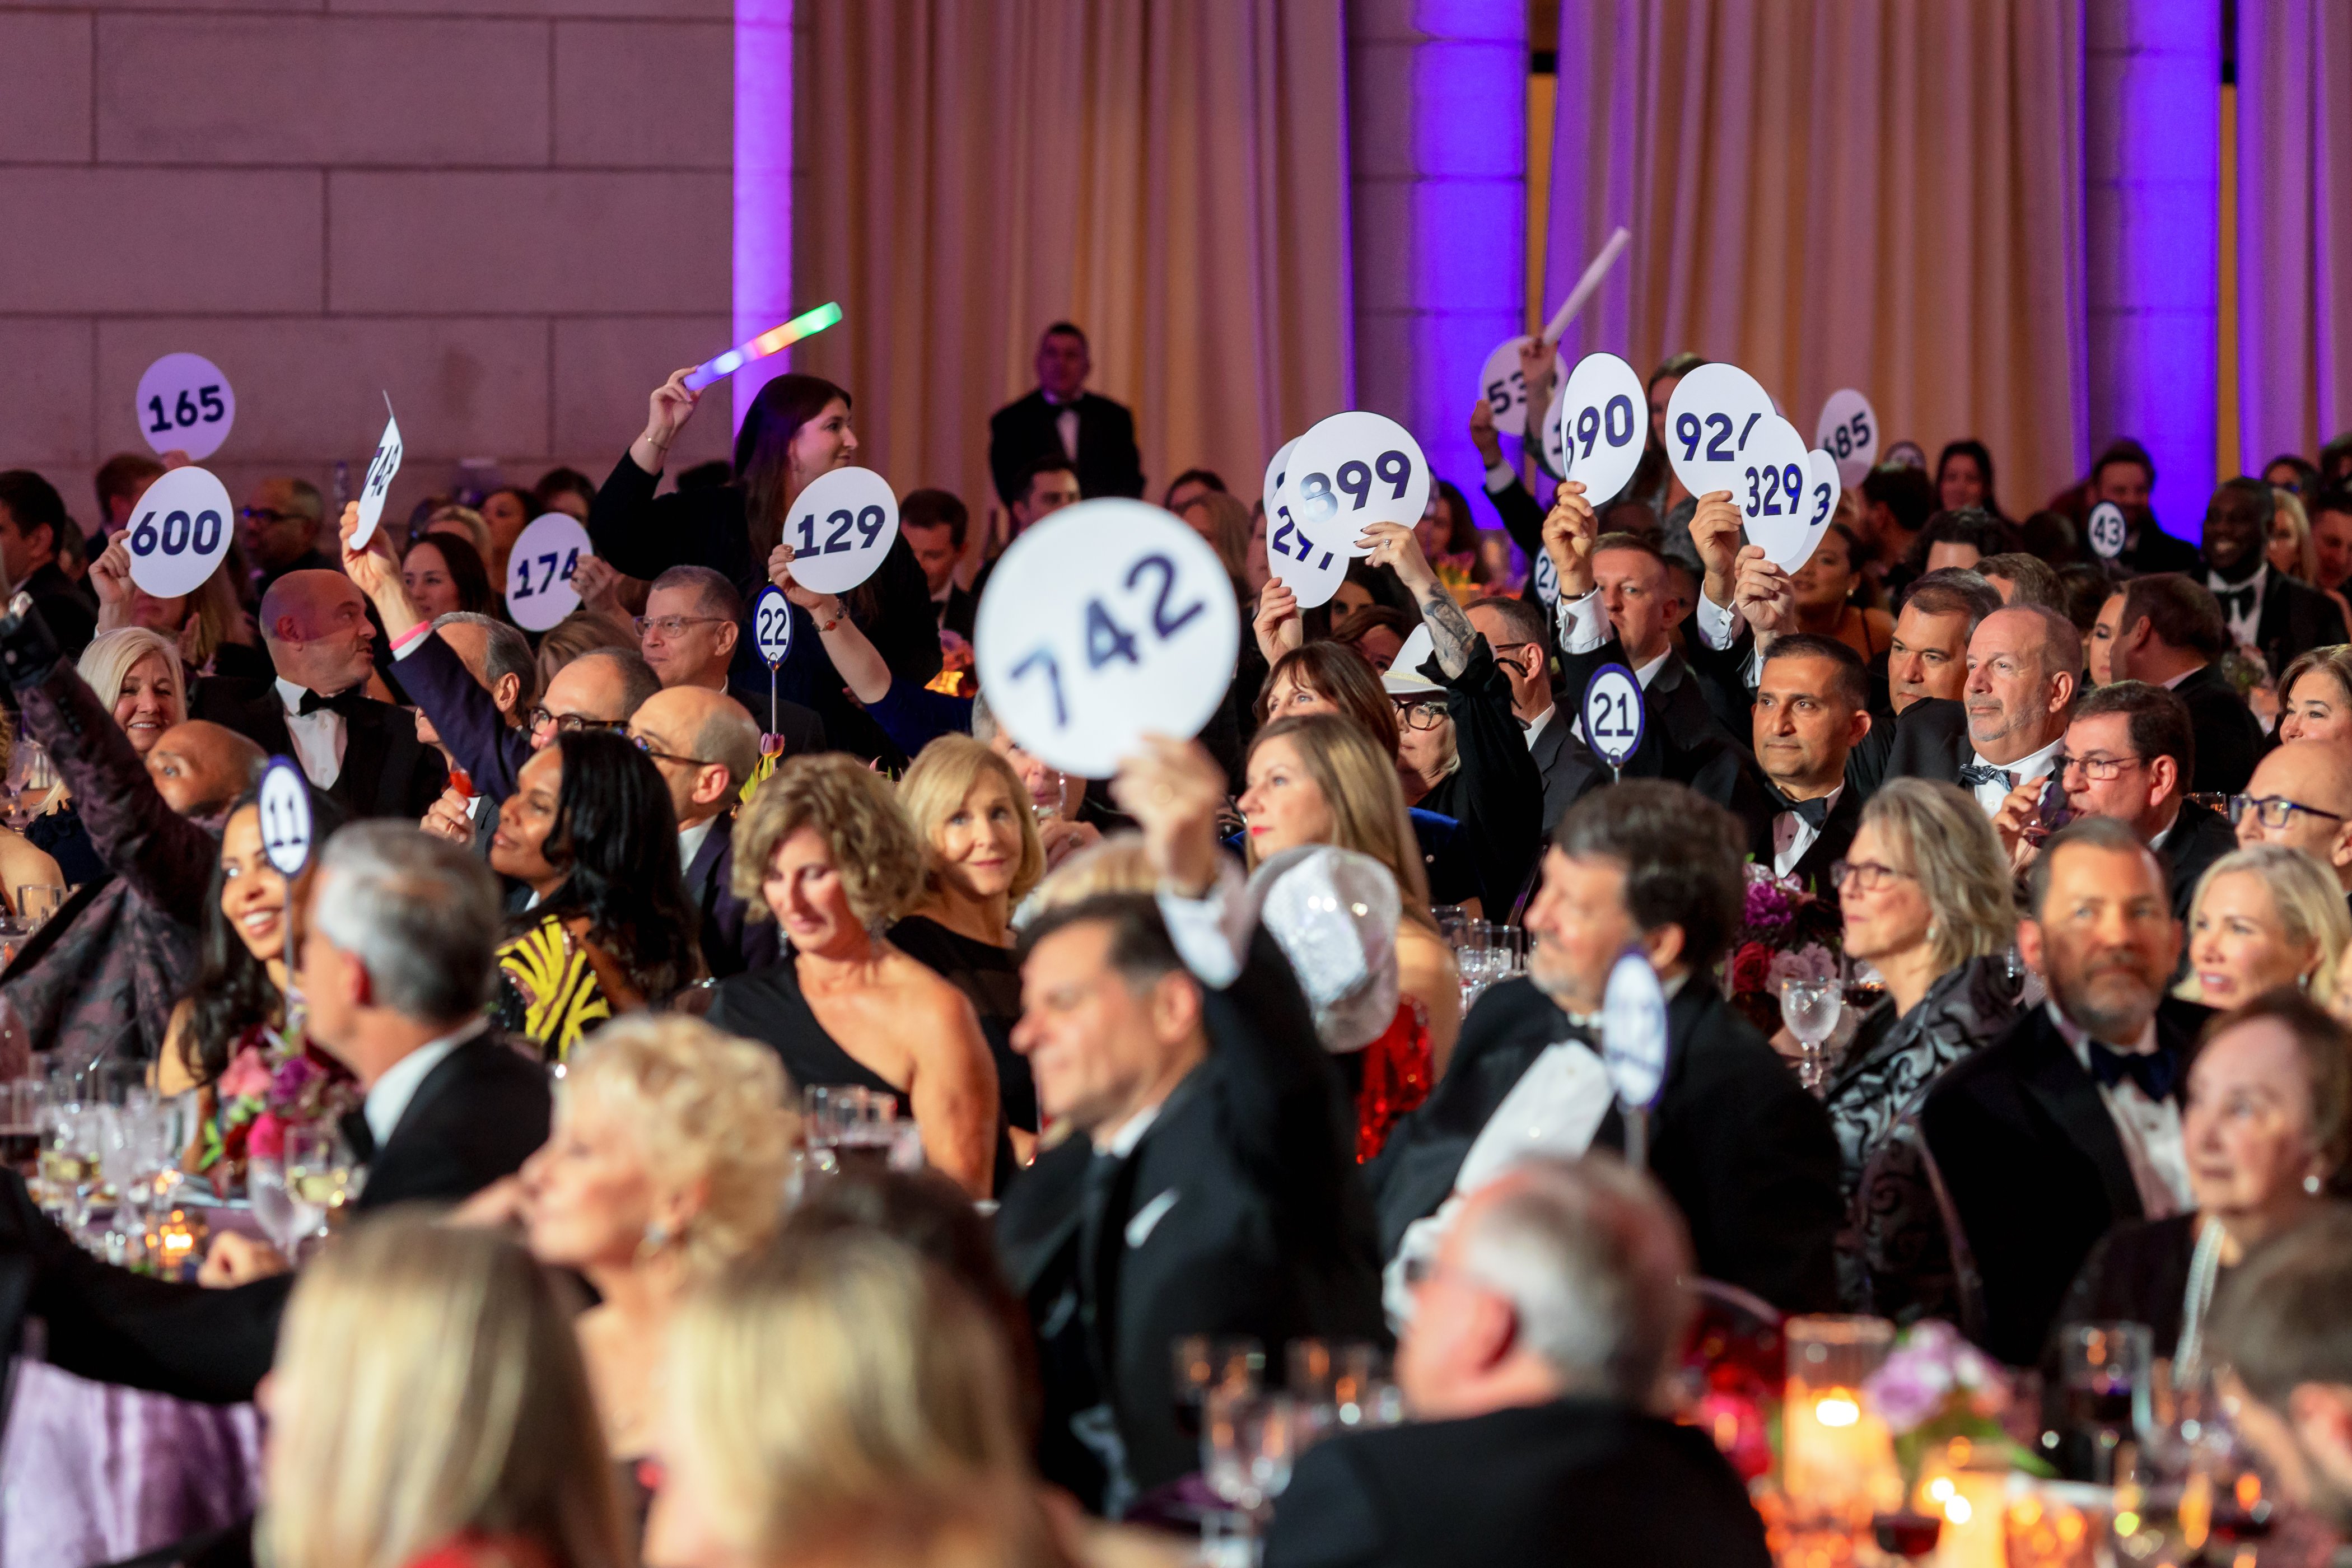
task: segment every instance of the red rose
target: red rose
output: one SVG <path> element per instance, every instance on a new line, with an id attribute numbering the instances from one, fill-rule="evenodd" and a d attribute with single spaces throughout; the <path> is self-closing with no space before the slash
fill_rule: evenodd
<path id="1" fill-rule="evenodd" d="M 1733 959 L 1731 974 L 1732 989 L 1735 994 L 1762 991 L 1766 984 L 1772 956 L 1771 950 L 1762 942 L 1751 942 L 1738 949 Z"/>

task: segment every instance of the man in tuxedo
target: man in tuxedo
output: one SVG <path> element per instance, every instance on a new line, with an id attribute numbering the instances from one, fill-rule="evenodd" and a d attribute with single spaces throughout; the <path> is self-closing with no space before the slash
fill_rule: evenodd
<path id="1" fill-rule="evenodd" d="M 2264 1461 L 2288 1500 L 2313 1511 L 2339 1535 L 2352 1533 L 2352 1215 L 2337 1206 L 2267 1242 L 2229 1275 L 2217 1293 L 2209 1349 L 2211 1363 L 2227 1368 L 2221 1388 L 2231 1403 L 2234 1425 Z M 2329 1021 L 2307 1002 L 2280 1009 L 2300 1016 L 2281 1027 L 2325 1039 Z M 2339 1053 L 2346 1048 L 2340 1029 L 2331 1044 Z"/>
<path id="2" fill-rule="evenodd" d="M 240 510 L 240 539 L 259 590 L 266 591 L 290 571 L 335 570 L 335 560 L 320 547 L 324 513 L 322 496 L 313 484 L 295 477 L 271 477 L 259 481 Z"/>
<path id="3" fill-rule="evenodd" d="M 1764 656 L 1752 712 L 1754 749 L 1770 809 L 1754 814 L 1748 823 L 1748 849 L 1758 863 L 1819 890 L 1830 893 L 1829 868 L 1844 858 L 1859 825 L 1863 797 L 1846 778 L 1849 754 L 1873 728 L 1866 704 L 1867 669 L 1853 647 L 1837 639 L 1805 633 L 1777 637 Z"/>
<path id="4" fill-rule="evenodd" d="M 1860 489 L 1866 536 L 1875 543 L 1875 560 L 1866 570 L 1878 576 L 1890 590 L 1899 590 L 1914 574 L 1907 563 L 1918 537 L 1937 509 L 1938 500 L 1933 483 L 1923 469 L 1907 464 L 1880 462 L 1866 474 Z"/>
<path id="5" fill-rule="evenodd" d="M 2332 741 L 2305 740 L 2282 743 L 2258 764 L 2243 795 L 2231 803 L 2238 844 L 2279 843 L 2305 850 L 2330 868 L 2352 899 L 2352 745 Z"/>
<path id="6" fill-rule="evenodd" d="M 976 596 L 954 579 L 969 537 L 969 511 L 959 498 L 943 489 L 919 489 L 908 493 L 900 503 L 900 530 L 923 571 L 937 620 L 942 631 L 950 631 L 969 641 L 972 637 L 977 604 Z"/>
<path id="7" fill-rule="evenodd" d="M 759 763 L 761 730 L 740 705 L 724 694 L 696 686 L 672 686 L 647 699 L 631 716 L 626 731 L 656 765 L 667 786 L 679 827 L 679 854 L 686 889 L 700 913 L 699 938 L 706 967 L 715 980 L 772 965 L 780 958 L 778 927 L 772 921 L 750 921 L 744 901 L 733 892 L 731 830 L 740 790 Z"/>
<path id="8" fill-rule="evenodd" d="M 2218 661 L 2230 646 L 2227 626 L 2214 595 L 2202 584 L 2181 574 L 2162 574 L 2133 579 L 2120 592 L 2109 658 L 2112 679 L 2143 681 L 2172 689 L 2187 706 L 2197 738 L 2197 763 L 2190 787 L 2196 793 L 2236 793 L 2243 788 L 2268 742 L 2244 700 L 2219 668 Z"/>
<path id="9" fill-rule="evenodd" d="M 2123 514 L 2126 524 L 2126 542 L 2116 561 L 2127 573 L 2147 574 L 2193 571 L 2199 565 L 2197 548 L 2160 529 L 2148 504 L 2155 477 L 2152 458 L 2143 445 L 2126 437 L 2111 443 L 2095 461 L 2086 495 L 2089 503 L 2113 502 Z"/>
<path id="10" fill-rule="evenodd" d="M 1843 1217 L 1837 1149 L 1825 1112 L 1759 1034 L 1714 990 L 1709 975 L 1740 921 L 1746 839 L 1737 820 L 1685 786 L 1653 780 L 1630 780 L 1578 800 L 1559 823 L 1524 923 L 1532 943 L 1527 976 L 1491 985 L 1466 1018 L 1450 1066 L 1421 1107 L 1400 1121 L 1366 1174 L 1374 1193 L 1384 1256 L 1428 1256 L 1449 1220 L 1448 1201 L 1475 1189 L 1504 1163 L 1532 1151 L 1572 1158 L 1593 1147 L 1623 1148 L 1624 1122 L 1597 1055 L 1597 1022 L 1612 968 L 1630 948 L 1644 954 L 1667 994 L 1668 1049 L 1664 1083 L 1650 1117 L 1648 1164 L 1688 1224 L 1700 1274 L 1747 1289 L 1788 1311 L 1832 1310 L 1836 1299 L 1832 1242 Z"/>
<path id="11" fill-rule="evenodd" d="M 1885 776 L 1919 776 L 1956 784 L 1970 791 L 1990 819 L 2010 805 L 2029 812 L 2042 796 L 2059 759 L 2083 668 L 2080 634 L 2067 618 L 2039 605 L 2011 605 L 1985 616 L 1969 640 L 1968 679 L 1960 702 L 1921 697 L 1902 714 L 1885 761 Z"/>
<path id="12" fill-rule="evenodd" d="M 1248 1335 L 1271 1347 L 1298 1337 L 1382 1338 L 1371 1218 L 1353 1160 L 1354 1133 L 1300 989 L 1274 939 L 1261 929 L 1236 943 L 1221 922 L 1241 889 L 1213 836 L 1226 779 L 1198 745 L 1159 742 L 1119 779 L 1119 802 L 1141 823 L 1162 896 L 1100 895 L 1046 913 L 1022 938 L 1023 1014 L 1011 1043 L 1033 1066 L 1041 1112 L 1072 1130 L 1004 1194 L 996 1228 L 1008 1275 L 1037 1324 L 1046 1405 L 1040 1453 L 1045 1474 L 1111 1518 L 1136 1497 L 1199 1469 L 1199 1438 L 1180 1426 L 1169 1347 L 1180 1334 Z M 1188 933 L 1181 955 L 1171 919 Z"/>
<path id="13" fill-rule="evenodd" d="M 2347 580 L 2352 580 L 2352 489 L 2339 484 L 2323 489 L 2306 501 L 2317 564 L 2315 587 L 2340 592 Z"/>
<path id="14" fill-rule="evenodd" d="M 2163 1002 L 2182 943 L 2161 864 L 2128 825 L 2095 816 L 2070 824 L 2043 844 L 2029 875 L 2029 913 L 2016 938 L 2021 958 L 2048 985 L 2050 1004 L 2025 1016 L 2000 1040 L 1951 1068 L 1929 1091 L 1919 1117 L 1925 1142 L 1958 1223 L 1981 1294 L 1981 1321 L 1963 1324 L 1982 1346 L 2014 1365 L 2036 1363 L 2064 1293 L 2094 1244 L 2118 1222 L 2175 1215 L 2191 1203 L 2179 1114 L 2179 1079 L 2194 1025 Z"/>
<path id="15" fill-rule="evenodd" d="M 454 610 L 436 618 L 431 627 L 490 699 L 506 733 L 520 734 L 536 697 L 537 665 L 528 640 L 518 627 L 488 615 Z M 449 785 L 419 824 L 427 831 L 471 846 L 485 856 L 497 825 L 496 801 L 481 793 L 467 773 L 463 789 L 454 772 Z M 428 712 L 420 707 L 415 716 L 419 740 L 440 750 L 446 765 L 463 772 L 464 766 L 442 740 Z"/>
<path id="16" fill-rule="evenodd" d="M 1657 1397 L 1692 1318 L 1690 1247 L 1677 1217 L 1650 1180 L 1602 1155 L 1572 1162 L 1530 1158 L 1470 1195 L 1430 1265 L 1418 1274 L 1396 1358 L 1397 1381 L 1416 1419 L 1408 1426 L 1331 1436 L 1301 1458 L 1277 1503 L 1265 1554 L 1268 1568 L 1486 1568 L 1495 1563 L 1641 1563 L 1664 1568 L 1764 1567 L 1771 1562 L 1760 1520 L 1738 1479 L 1703 1430 L 1661 1418 Z"/>
<path id="17" fill-rule="evenodd" d="M 2281 677 L 2294 658 L 2314 647 L 2342 644 L 2348 639 L 2343 615 L 2326 594 L 2270 567 L 2265 554 L 2277 508 L 2273 487 L 2256 479 L 2236 477 L 2221 483 L 2208 505 L 2202 550 L 2204 583 L 2221 605 L 2231 642 L 2259 650 L 2272 674 Z"/>
<path id="18" fill-rule="evenodd" d="M 1571 721 L 1556 702 L 1550 681 L 1544 619 L 1540 608 L 1521 599 L 1488 596 L 1473 601 L 1465 610 L 1472 627 L 1486 639 L 1496 664 L 1510 683 L 1513 713 L 1521 725 L 1528 750 L 1544 784 L 1543 830 L 1549 832 L 1590 777 L 1590 766 L 1577 759 L 1570 733 Z"/>
<path id="19" fill-rule="evenodd" d="M 1890 703 L 1897 717 L 1923 697 L 1956 701 L 1963 699 L 1968 678 L 1968 648 L 1978 625 L 2003 605 L 1999 592 L 1979 574 L 1966 569 L 1947 569 L 1921 575 L 1905 592 L 1891 637 L 1887 666 Z"/>
<path id="20" fill-rule="evenodd" d="M 1145 484 L 1130 412 L 1116 401 L 1084 390 L 1092 367 L 1087 337 L 1075 324 L 1060 321 L 1045 330 L 1035 358 L 1038 388 L 992 416 L 989 462 L 998 493 L 1009 510 L 1023 497 L 1026 467 L 1043 455 L 1058 455 L 1075 466 L 1084 497 L 1141 497 Z"/>
<path id="21" fill-rule="evenodd" d="M 13 590 L 29 594 L 59 645 L 69 657 L 78 657 L 93 637 L 98 607 L 89 591 L 68 576 L 58 563 L 59 541 L 71 524 L 61 496 L 47 479 L 29 469 L 0 471 L 0 567 Z"/>
<path id="22" fill-rule="evenodd" d="M 370 1174 L 354 1208 L 362 1213 L 404 1202 L 455 1202 L 514 1172 L 547 1134 L 551 1106 L 544 1068 L 487 1029 L 480 1005 L 493 977 L 499 921 L 494 879 L 467 852 L 396 823 L 357 823 L 333 835 L 320 854 L 310 923 L 299 954 L 298 981 L 309 1005 L 309 1037 L 353 1070 L 366 1093 L 362 1109 L 345 1120 L 344 1134 Z M 37 1211 L 14 1173 L 0 1176 L 0 1297 L 47 1321 L 48 1360 L 78 1375 L 214 1404 L 247 1401 L 271 1362 L 278 1320 L 292 1280 L 263 1244 L 224 1232 L 205 1268 L 216 1289 L 159 1280 L 97 1261 Z"/>
<path id="23" fill-rule="evenodd" d="M 341 572 L 304 570 L 285 574 L 263 595 L 258 619 L 277 679 L 268 684 L 212 677 L 196 683 L 191 712 L 246 734 L 267 752 L 294 757 L 308 778 L 353 818 L 392 816 L 415 823 L 445 790 L 447 772 L 436 749 L 418 739 L 414 721 L 397 708 L 365 694 L 373 659 L 373 631 L 361 591 Z"/>
<path id="24" fill-rule="evenodd" d="M 2077 700 L 2067 732 L 2062 782 L 2068 807 L 2077 817 L 2102 816 L 2123 822 L 2165 862 L 2173 916 L 2185 923 L 2198 881 L 2211 864 L 2238 847 L 2227 816 L 2186 798 L 2198 745 L 2187 709 L 2174 692 L 2138 681 L 2121 681 L 2094 689 Z"/>
<path id="25" fill-rule="evenodd" d="M 769 681 L 759 678 L 730 679 L 730 672 L 746 616 L 742 596 L 726 575 L 706 566 L 678 565 L 663 572 L 649 586 L 645 615 L 636 618 L 641 654 L 665 689 L 688 685 L 728 695 L 766 722 L 772 716 L 776 732 L 785 738 L 787 755 L 800 755 L 827 750 L 824 723 L 814 709 L 782 699 L 772 701 Z"/>

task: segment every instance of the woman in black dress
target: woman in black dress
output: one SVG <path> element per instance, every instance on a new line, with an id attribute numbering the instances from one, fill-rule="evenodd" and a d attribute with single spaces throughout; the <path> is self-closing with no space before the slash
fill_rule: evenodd
<path id="1" fill-rule="evenodd" d="M 2174 1387 L 2192 1387 L 2203 1367 L 2202 1329 L 2220 1274 L 2236 1266 L 2249 1249 L 2326 1208 L 2329 1184 L 2345 1164 L 2352 1090 L 2352 1036 L 2298 989 L 2281 987 L 2211 1021 L 2188 1070 L 2181 1130 L 2195 1210 L 2166 1218 L 2121 1224 L 2093 1248 L 2053 1324 L 2053 1357 L 2066 1324 L 2134 1321 L 2150 1327 L 2153 1355 L 2172 1359 Z"/>
<path id="2" fill-rule="evenodd" d="M 920 1128 L 926 1159 L 979 1197 L 990 1194 L 1000 1120 L 996 1073 L 978 1018 L 964 994 L 880 934 L 914 900 L 921 885 L 924 849 L 885 780 L 844 753 L 830 752 L 789 759 L 755 794 L 734 826 L 734 889 L 752 909 L 778 920 L 791 953 L 779 966 L 731 977 L 717 987 L 707 1017 L 713 1026 L 772 1046 L 797 1086 L 859 1086 L 892 1094 Z"/>
<path id="3" fill-rule="evenodd" d="M 984 743 L 952 734 L 934 740 L 922 750 L 898 786 L 898 800 L 924 848 L 923 889 L 910 913 L 890 929 L 889 942 L 944 976 L 971 1000 L 995 1063 L 1003 1113 L 1019 1148 L 1039 1131 L 1035 1093 L 1028 1062 L 1011 1048 L 1010 1031 L 1021 1015 L 1021 986 L 1010 912 L 1044 875 L 1045 855 L 1026 789 L 1011 764 Z"/>
<path id="4" fill-rule="evenodd" d="M 763 385 L 746 415 L 735 444 L 733 483 L 656 496 L 669 446 L 696 409 L 700 395 L 684 388 L 682 369 L 651 395 L 648 424 L 598 492 L 586 521 L 598 557 L 623 573 L 650 581 L 673 565 L 696 564 L 718 570 L 738 587 L 747 608 L 732 673 L 765 687 L 748 611 L 768 579 L 767 563 L 783 536 L 787 512 L 807 485 L 824 473 L 854 464 L 858 450 L 847 392 L 818 377 L 786 374 Z M 942 656 L 927 582 L 904 537 L 896 540 L 874 576 L 845 596 L 850 613 L 897 675 L 919 688 L 940 671 Z M 888 742 L 862 712 L 842 699 L 842 686 L 806 610 L 794 605 L 790 654 L 776 674 L 779 696 L 818 709 L 835 742 L 863 747 Z"/>

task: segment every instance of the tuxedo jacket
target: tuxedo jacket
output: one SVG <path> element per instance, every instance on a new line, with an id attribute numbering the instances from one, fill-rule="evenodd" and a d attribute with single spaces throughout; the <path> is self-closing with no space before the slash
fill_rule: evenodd
<path id="1" fill-rule="evenodd" d="M 438 752 L 417 740 L 414 718 L 390 704 L 362 697 L 344 715 L 346 745 L 341 768 L 327 795 L 352 818 L 391 817 L 417 822 L 446 787 L 446 769 Z M 295 756 L 283 704 L 274 680 L 248 681 L 212 676 L 195 682 L 189 716 L 215 722 L 248 737 L 269 754 Z"/>
<path id="2" fill-rule="evenodd" d="M 2214 664 L 2207 664 L 2185 677 L 2172 689 L 2190 711 L 2195 753 L 2191 789 L 2195 793 L 2233 794 L 2242 791 L 2270 742 L 2245 700 Z M 2332 616 L 2334 606 L 2322 601 Z"/>
<path id="3" fill-rule="evenodd" d="M 939 605 L 940 628 L 944 631 L 951 631 L 970 642 L 974 635 L 978 595 L 960 584 L 951 584 L 946 600 Z"/>
<path id="4" fill-rule="evenodd" d="M 2079 1062 L 2043 1005 L 2025 1014 L 2001 1038 L 1948 1068 L 1927 1094 L 1918 1119 L 1933 1170 L 1959 1223 L 1983 1294 L 1984 1321 L 1972 1329 L 1986 1349 L 2013 1365 L 2034 1365 L 2042 1350 L 2060 1303 L 2094 1245 L 2116 1224 L 2146 1216 L 2119 1131 L 2090 1072 Z M 2168 1001 L 2157 1015 L 2159 1038 L 2184 1053 L 2205 1010 Z"/>
<path id="5" fill-rule="evenodd" d="M 2289 662 L 2312 648 L 2336 645 L 2351 640 L 2341 611 L 2327 595 L 2273 568 L 2267 573 L 2254 641 L 2273 678 L 2283 677 Z"/>
<path id="6" fill-rule="evenodd" d="M 1848 781 L 1824 819 L 1821 830 L 1795 864 L 1790 873 L 1801 885 L 1826 895 L 1833 893 L 1829 876 L 1831 866 L 1845 858 L 1858 827 L 1865 796 Z M 1769 868 L 1776 865 L 1775 840 L 1782 807 L 1764 794 L 1759 810 L 1754 810 L 1744 819 L 1749 834 L 1748 847 L 1757 864 Z"/>
<path id="7" fill-rule="evenodd" d="M 1923 698 L 1910 704 L 1897 719 L 1887 745 L 1863 766 L 1877 765 L 1878 776 L 1866 779 L 1873 791 L 1883 777 L 1921 777 L 1957 784 L 1961 768 L 1970 763 L 1977 753 L 1968 732 L 1965 705 L 1958 700 Z M 1854 758 L 1849 757 L 1849 778 L 1855 775 Z M 1854 751 L 1864 754 L 1870 736 Z"/>
<path id="8" fill-rule="evenodd" d="M 1199 1441 L 1176 1425 L 1169 1345 L 1180 1334 L 1251 1335 L 1271 1349 L 1299 1337 L 1384 1341 L 1371 1213 L 1353 1159 L 1353 1122 L 1298 984 L 1271 935 L 1255 932 L 1243 972 L 1223 991 L 1202 987 L 1211 1056 L 1181 1084 L 1127 1156 L 1097 1155 L 1088 1138 L 1075 1136 L 1045 1152 L 1003 1195 L 995 1227 L 1009 1280 L 1031 1307 L 1046 1398 L 1041 1458 L 1046 1475 L 1099 1510 L 1107 1500 L 1104 1472 L 1070 1439 L 1073 1419 L 1097 1403 L 1107 1406 L 1131 1485 L 1145 1492 L 1200 1468 Z"/>
<path id="9" fill-rule="evenodd" d="M 1743 1288 L 1790 1312 L 1835 1310 L 1834 1238 L 1843 1217 L 1838 1151 L 1826 1112 L 1759 1033 L 1703 977 L 1693 975 L 1668 1004 L 1668 1068 L 1651 1116 L 1649 1168 L 1685 1216 L 1701 1275 Z M 1545 1049 L 1572 1034 L 1567 1016 L 1527 978 L 1517 978 L 1489 986 L 1466 1018 L 1451 1063 L 1423 1105 L 1397 1124 L 1381 1153 L 1365 1170 L 1374 1194 L 1383 1256 L 1393 1256 L 1409 1225 L 1435 1212 L 1451 1194 L 1465 1156 L 1505 1098 Z M 1623 1149 L 1623 1118 L 1612 1104 L 1593 1138 L 1593 1147 Z"/>
<path id="10" fill-rule="evenodd" d="M 1596 1397 L 1570 1397 L 1459 1419 L 1429 1421 L 1331 1436 L 1305 1453 L 1278 1500 L 1265 1549 L 1265 1568 L 1495 1568 L 1506 1564 L 1643 1564 L 1646 1568 L 1769 1568 L 1762 1522 L 1739 1479 L 1705 1433 Z"/>
<path id="11" fill-rule="evenodd" d="M 273 1358 L 278 1322 L 295 1276 L 282 1275 L 232 1289 L 214 1289 L 152 1278 L 101 1262 L 84 1252 L 32 1203 L 20 1176 L 0 1172 L 0 1329 L 12 1342 L 25 1315 L 39 1316 L 47 1325 L 47 1360 L 76 1375 L 204 1403 L 229 1404 L 247 1401 Z M 551 1115 L 545 1069 L 496 1034 L 484 1034 L 457 1047 L 422 1080 L 391 1135 L 366 1161 L 369 1175 L 354 1211 L 364 1214 L 405 1202 L 457 1202 L 512 1172 L 545 1140 Z"/>
<path id="12" fill-rule="evenodd" d="M 1076 467 L 1083 497 L 1141 497 L 1145 484 L 1130 411 L 1114 400 L 1087 391 L 1076 401 L 1079 428 Z M 1041 457 L 1065 455 L 1057 423 L 1061 409 L 1047 402 L 1042 391 L 1035 390 L 996 411 L 991 417 L 989 462 L 999 497 L 1009 510 L 1020 497 L 1025 468 Z"/>
<path id="13" fill-rule="evenodd" d="M 1570 733 L 1575 716 L 1564 703 L 1556 702 L 1549 720 L 1528 747 L 1543 785 L 1542 831 L 1548 837 L 1570 805 L 1607 773 L 1606 767 Z"/>
<path id="14" fill-rule="evenodd" d="M 2168 889 L 2176 919 L 2187 921 L 2198 881 L 2213 863 L 2239 847 L 2234 830 L 2224 816 L 2192 801 L 2185 800 L 2158 855 L 2167 866 Z"/>
<path id="15" fill-rule="evenodd" d="M 527 732 L 508 723 L 489 694 L 437 631 L 429 631 L 396 663 L 404 688 L 429 721 L 450 754 L 467 773 L 476 792 L 492 805 L 515 792 L 519 772 L 533 752 Z"/>
<path id="16" fill-rule="evenodd" d="M 748 904 L 732 890 L 734 858 L 731 835 L 737 814 L 731 809 L 716 821 L 684 872 L 684 887 L 700 914 L 699 940 L 706 968 L 712 980 L 773 967 L 782 961 L 779 928 L 772 920 L 751 920 Z"/>

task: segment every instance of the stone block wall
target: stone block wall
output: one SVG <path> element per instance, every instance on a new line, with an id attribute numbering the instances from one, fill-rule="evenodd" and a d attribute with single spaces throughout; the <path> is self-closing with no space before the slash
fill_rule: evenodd
<path id="1" fill-rule="evenodd" d="M 237 425 L 210 466 L 239 498 L 265 473 L 297 473 L 330 490 L 338 459 L 358 485 L 392 396 L 408 446 L 391 514 L 456 483 L 462 459 L 488 459 L 505 481 L 528 484 L 558 461 L 603 475 L 644 422 L 646 393 L 669 372 L 730 342 L 734 22 L 730 0 L 173 0 L 128 5 L 0 0 L 0 467 L 34 467 L 58 483 L 78 520 L 94 520 L 89 472 L 110 452 L 144 449 L 131 404 L 140 372 L 167 351 L 199 352 L 221 365 L 236 390 Z M 723 396 L 680 437 L 672 468 L 725 454 L 730 437 Z"/>

